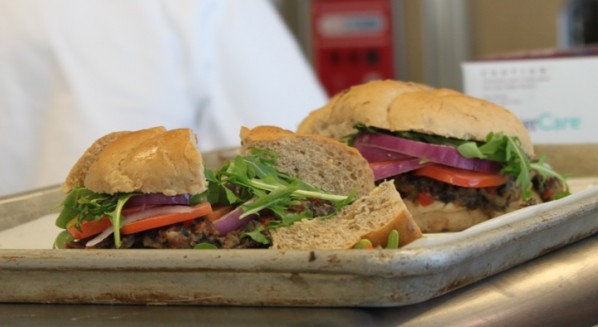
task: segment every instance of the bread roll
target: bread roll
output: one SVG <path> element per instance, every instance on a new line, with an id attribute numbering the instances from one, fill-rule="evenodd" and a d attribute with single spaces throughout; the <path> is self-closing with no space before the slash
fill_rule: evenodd
<path id="1" fill-rule="evenodd" d="M 323 190 L 336 194 L 346 195 L 355 190 L 359 199 L 344 208 L 333 218 L 304 220 L 290 226 L 271 230 L 273 249 L 345 249 L 350 248 L 363 238 L 368 238 L 376 246 L 385 246 L 389 232 L 394 229 L 399 231 L 400 244 L 404 245 L 422 236 L 421 231 L 411 216 L 392 182 L 387 182 L 375 188 L 374 176 L 367 162 L 357 150 L 331 138 L 315 135 L 303 135 L 272 126 L 260 126 L 252 129 L 241 128 L 242 145 L 241 154 L 248 154 L 253 147 L 272 151 L 278 154 L 276 165 L 278 169 Z"/>
<path id="2" fill-rule="evenodd" d="M 186 194 L 198 194 L 206 189 L 203 164 L 201 155 L 197 148 L 196 138 L 193 132 L 186 128 L 167 130 L 162 126 L 136 131 L 122 131 L 109 134 L 99 139 L 91 145 L 74 166 L 67 177 L 62 187 L 63 191 L 69 193 L 74 187 L 85 187 L 95 192 L 112 194 L 120 192 L 162 193 L 167 195 Z"/>
<path id="3" fill-rule="evenodd" d="M 340 139 L 359 132 L 355 126 L 359 125 L 391 132 L 412 132 L 470 141 L 485 141 L 488 134 L 497 133 L 515 137 L 519 140 L 521 149 L 531 158 L 535 157 L 533 144 L 527 130 L 520 119 L 507 109 L 484 100 L 471 97 L 457 91 L 405 82 L 386 80 L 370 82 L 354 86 L 334 96 L 325 106 L 310 113 L 299 125 L 298 133 L 315 134 Z M 422 206 L 414 200 L 412 194 L 403 194 L 404 202 L 423 232 L 459 231 L 491 218 L 536 202 L 543 202 L 534 191 L 532 202 L 514 199 L 505 207 L 476 208 L 472 209 L 454 203 L 449 200 L 441 203 L 440 198 L 449 199 L 436 194 L 436 202 L 427 206 Z M 425 188 L 421 182 L 427 178 L 423 177 L 413 182 L 416 190 Z M 397 188 L 404 192 L 403 184 L 397 184 Z"/>
<path id="4" fill-rule="evenodd" d="M 526 201 L 516 200 L 512 202 L 506 207 L 499 211 L 494 212 L 490 214 L 478 209 L 470 209 L 450 203 L 444 203 L 440 201 L 434 201 L 433 203 L 423 206 L 416 202 L 407 199 L 403 199 L 406 206 L 413 216 L 423 233 L 456 232 L 464 230 L 472 226 L 488 220 L 494 217 L 513 211 L 520 209 L 534 203 L 541 203 L 542 201 L 538 195 L 534 192 L 531 200 Z"/>
<path id="5" fill-rule="evenodd" d="M 391 80 L 380 80 L 354 86 L 337 94 L 323 107 L 310 113 L 299 125 L 297 132 L 303 134 L 317 134 L 327 136 L 336 139 L 340 139 L 355 132 L 354 124 L 363 124 L 383 128 L 388 128 L 387 115 L 386 111 L 395 98 L 403 94 L 417 91 L 431 89 L 428 86 L 416 83 Z"/>
<path id="6" fill-rule="evenodd" d="M 456 91 L 447 89 L 435 89 L 417 84 L 387 80 L 385 81 L 375 81 L 355 86 L 337 95 L 322 108 L 314 111 L 300 123 L 298 133 L 317 134 L 339 139 L 356 132 L 355 125 L 360 124 L 396 132 L 405 132 L 410 131 L 466 140 L 484 141 L 489 132 L 500 133 L 519 138 L 522 149 L 531 157 L 535 156 L 530 136 L 520 119 L 507 109 L 484 100 L 471 97 Z"/>

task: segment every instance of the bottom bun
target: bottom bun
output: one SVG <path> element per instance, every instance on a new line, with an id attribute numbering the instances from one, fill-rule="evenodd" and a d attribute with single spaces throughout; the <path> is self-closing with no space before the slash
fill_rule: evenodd
<path id="1" fill-rule="evenodd" d="M 514 201 L 506 208 L 502 211 L 496 211 L 488 213 L 478 209 L 471 210 L 461 206 L 457 206 L 452 203 L 444 203 L 440 201 L 436 201 L 428 205 L 424 206 L 410 200 L 404 198 L 404 203 L 423 233 L 458 232 L 485 221 L 518 209 L 528 206 L 531 202 Z M 533 199 L 539 199 L 535 193 Z M 542 201 L 536 201 L 537 204 Z"/>
<path id="2" fill-rule="evenodd" d="M 469 210 L 464 207 L 456 206 L 451 203 L 446 204 L 440 201 L 436 201 L 427 206 L 423 206 L 406 199 L 404 201 L 406 206 L 413 216 L 414 219 L 424 234 L 425 233 L 452 232 L 461 231 L 467 228 L 492 218 L 488 216 L 480 210 Z"/>

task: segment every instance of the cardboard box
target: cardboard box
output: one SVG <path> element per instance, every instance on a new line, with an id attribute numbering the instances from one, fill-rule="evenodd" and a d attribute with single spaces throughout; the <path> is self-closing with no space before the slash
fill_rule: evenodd
<path id="1" fill-rule="evenodd" d="M 542 52 L 536 56 L 528 54 L 501 57 L 490 60 L 468 62 L 463 64 L 464 92 L 469 95 L 485 99 L 508 108 L 520 117 L 530 132 L 534 144 L 598 144 L 598 55 L 592 52 L 588 57 L 587 52 L 575 53 Z"/>

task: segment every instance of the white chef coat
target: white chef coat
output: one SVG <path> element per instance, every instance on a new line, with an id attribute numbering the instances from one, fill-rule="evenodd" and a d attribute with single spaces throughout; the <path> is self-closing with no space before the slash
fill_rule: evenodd
<path id="1" fill-rule="evenodd" d="M 94 140 L 112 131 L 140 129 L 160 125 L 170 128 L 191 127 L 196 131 L 200 151 L 239 145 L 239 127 L 269 124 L 294 130 L 308 112 L 322 105 L 326 100 L 325 94 L 296 43 L 268 0 L 199 0 L 195 1 L 153 0 L 108 1 L 104 0 L 0 0 L 0 196 L 62 182 L 77 159 Z"/>

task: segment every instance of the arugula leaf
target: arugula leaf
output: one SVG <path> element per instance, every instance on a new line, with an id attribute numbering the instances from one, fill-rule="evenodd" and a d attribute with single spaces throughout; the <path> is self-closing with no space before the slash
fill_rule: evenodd
<path id="1" fill-rule="evenodd" d="M 306 183 L 299 180 L 292 181 L 297 189 L 292 193 L 297 195 L 301 195 L 307 198 L 311 198 L 318 199 L 328 200 L 340 202 L 344 204 L 347 200 L 352 201 L 351 196 L 347 196 L 331 194 L 320 191 Z M 253 179 L 250 181 L 252 185 L 263 190 L 274 191 L 278 190 L 284 187 L 289 188 L 294 186 L 289 184 L 283 185 L 277 185 L 275 181 L 268 177 L 261 180 Z"/>
<path id="2" fill-rule="evenodd" d="M 205 174 L 206 178 L 208 182 L 208 189 L 204 193 L 210 203 L 221 203 L 230 204 L 242 202 L 249 199 L 242 199 L 238 196 L 226 185 L 227 183 L 222 173 L 218 173 L 206 169 Z"/>
<path id="3" fill-rule="evenodd" d="M 66 228 L 67 223 L 73 218 L 78 216 L 80 211 L 76 210 L 77 202 L 78 197 L 79 199 L 79 194 L 82 189 L 74 189 L 64 199 L 61 204 L 63 208 L 60 213 L 56 220 L 55 225 L 60 228 Z"/>
<path id="4" fill-rule="evenodd" d="M 357 191 L 355 190 L 353 190 L 344 200 L 340 199 L 337 200 L 332 202 L 334 203 L 336 208 L 335 212 L 341 211 L 340 210 L 353 202 L 357 197 Z"/>
<path id="5" fill-rule="evenodd" d="M 272 221 L 267 225 L 270 229 L 289 226 L 304 219 L 310 219 L 314 218 L 312 212 L 307 210 L 302 212 L 294 213 L 286 213 L 278 212 L 278 215 L 282 218 L 279 220 Z M 326 217 L 318 217 L 320 220 Z"/>
<path id="6" fill-rule="evenodd" d="M 194 206 L 207 201 L 207 197 L 203 194 L 194 194 L 196 195 L 192 195 L 189 200 L 189 204 L 190 206 Z"/>
<path id="7" fill-rule="evenodd" d="M 203 243 L 199 243 L 194 246 L 194 249 L 216 249 L 219 248 L 215 245 L 211 243 L 205 242 L 201 242 Z"/>
<path id="8" fill-rule="evenodd" d="M 112 194 L 96 193 L 86 188 L 75 188 L 66 196 L 62 203 L 62 209 L 56 220 L 55 226 L 66 229 L 67 225 L 72 219 L 76 219 L 76 228 L 80 228 L 80 224 L 84 221 L 93 221 L 102 219 L 105 216 L 109 216 L 114 229 L 115 244 L 117 248 L 120 246 L 120 234 L 119 230 L 122 223 L 121 215 L 122 209 L 126 201 L 138 193 L 120 193 Z"/>
<path id="9" fill-rule="evenodd" d="M 448 145 L 456 147 L 462 156 L 469 158 L 477 158 L 500 162 L 503 166 L 501 173 L 510 175 L 514 177 L 516 185 L 520 187 L 522 191 L 522 199 L 527 201 L 532 195 L 532 173 L 535 172 L 540 176 L 542 182 L 546 180 L 549 176 L 555 177 L 561 181 L 565 187 L 565 191 L 554 196 L 553 199 L 565 196 L 570 194 L 569 189 L 564 176 L 558 173 L 545 164 L 542 158 L 538 161 L 532 161 L 522 149 L 520 140 L 516 137 L 507 136 L 500 133 L 489 133 L 484 142 L 467 141 L 458 139 L 426 134 L 415 132 L 391 132 L 387 130 L 359 125 L 354 126 L 357 132 L 344 138 L 349 145 L 352 145 L 357 135 L 361 132 L 370 132 L 387 134 L 427 143 L 442 145 Z"/>
<path id="10" fill-rule="evenodd" d="M 62 249 L 66 248 L 66 244 L 67 244 L 75 239 L 72 236 L 67 230 L 62 230 L 57 236 L 53 244 L 53 249 Z"/>
<path id="11" fill-rule="evenodd" d="M 254 214 L 258 214 L 263 210 L 268 209 L 276 215 L 276 219 L 270 222 L 266 228 L 270 229 L 289 225 L 299 220 L 313 218 L 311 213 L 296 213 L 289 209 L 308 199 L 319 199 L 329 201 L 334 205 L 336 212 L 354 200 L 356 192 L 347 196 L 331 194 L 317 189 L 301 180 L 290 176 L 275 168 L 275 162 L 279 155 L 274 152 L 262 149 L 253 149 L 250 154 L 243 156 L 237 156 L 217 171 L 207 170 L 208 188 L 205 193 L 209 200 L 213 204 L 237 205 L 242 204 L 241 208 L 244 212 L 241 218 Z M 263 239 L 256 234 L 262 234 L 261 231 L 252 231 L 244 234 L 259 242 Z"/>
<path id="12" fill-rule="evenodd" d="M 532 195 L 532 172 L 536 172 L 540 177 L 543 183 L 550 175 L 560 180 L 566 188 L 564 193 L 559 195 L 561 197 L 569 194 L 569 189 L 565 177 L 553 170 L 544 163 L 545 158 L 541 158 L 538 162 L 533 162 L 522 149 L 520 141 L 517 137 L 513 137 L 501 134 L 489 133 L 484 143 L 468 142 L 464 143 L 457 148 L 463 157 L 485 159 L 499 162 L 504 165 L 500 172 L 515 177 L 515 183 L 522 189 L 522 199 L 527 201 Z"/>
<path id="13" fill-rule="evenodd" d="M 269 193 L 265 193 L 258 197 L 257 196 L 255 201 L 251 201 L 240 207 L 244 212 L 239 218 L 243 218 L 249 215 L 255 214 L 264 209 L 269 208 L 273 208 L 275 209 L 282 205 L 282 209 L 288 204 L 288 200 L 290 197 L 297 189 L 296 187 L 289 187 L 285 188 L 278 188 L 273 191 Z"/>
<path id="14" fill-rule="evenodd" d="M 95 193 L 85 188 L 75 188 L 66 196 L 62 203 L 63 208 L 56 221 L 56 226 L 62 228 L 66 228 L 67 223 L 71 220 L 76 217 L 78 222 L 79 223 L 86 220 L 100 220 L 106 213 L 114 210 L 119 196 L 118 194 L 113 195 L 105 194 Z"/>
<path id="15" fill-rule="evenodd" d="M 117 199 L 116 208 L 112 211 L 106 213 L 109 217 L 113 227 L 114 239 L 116 248 L 119 248 L 121 244 L 120 231 L 121 226 L 122 228 L 122 217 L 121 215 L 122 209 L 127 201 L 136 194 L 131 193 L 127 194 L 121 194 Z"/>
<path id="16" fill-rule="evenodd" d="M 255 230 L 247 232 L 242 233 L 240 237 L 244 237 L 246 236 L 251 238 L 255 241 L 262 244 L 270 244 L 270 242 L 268 238 L 262 233 L 266 229 L 263 225 L 259 225 Z"/>
<path id="17" fill-rule="evenodd" d="M 492 133 L 487 135 L 485 142 L 481 144 L 471 141 L 465 141 L 457 147 L 462 156 L 469 158 L 482 158 L 499 162 L 506 162 L 509 151 L 507 151 L 508 137 L 504 138 Z M 516 146 L 519 147 L 518 139 Z"/>
<path id="18" fill-rule="evenodd" d="M 570 191 L 565 179 L 565 177 L 559 174 L 548 166 L 545 162 L 545 156 L 542 156 L 538 162 L 531 163 L 531 166 L 534 171 L 538 172 L 541 177 L 541 183 L 544 183 L 549 176 L 554 177 L 562 181 L 565 186 L 565 191 L 554 194 L 552 197 L 553 200 L 559 199 L 564 197 L 570 195 Z"/>

